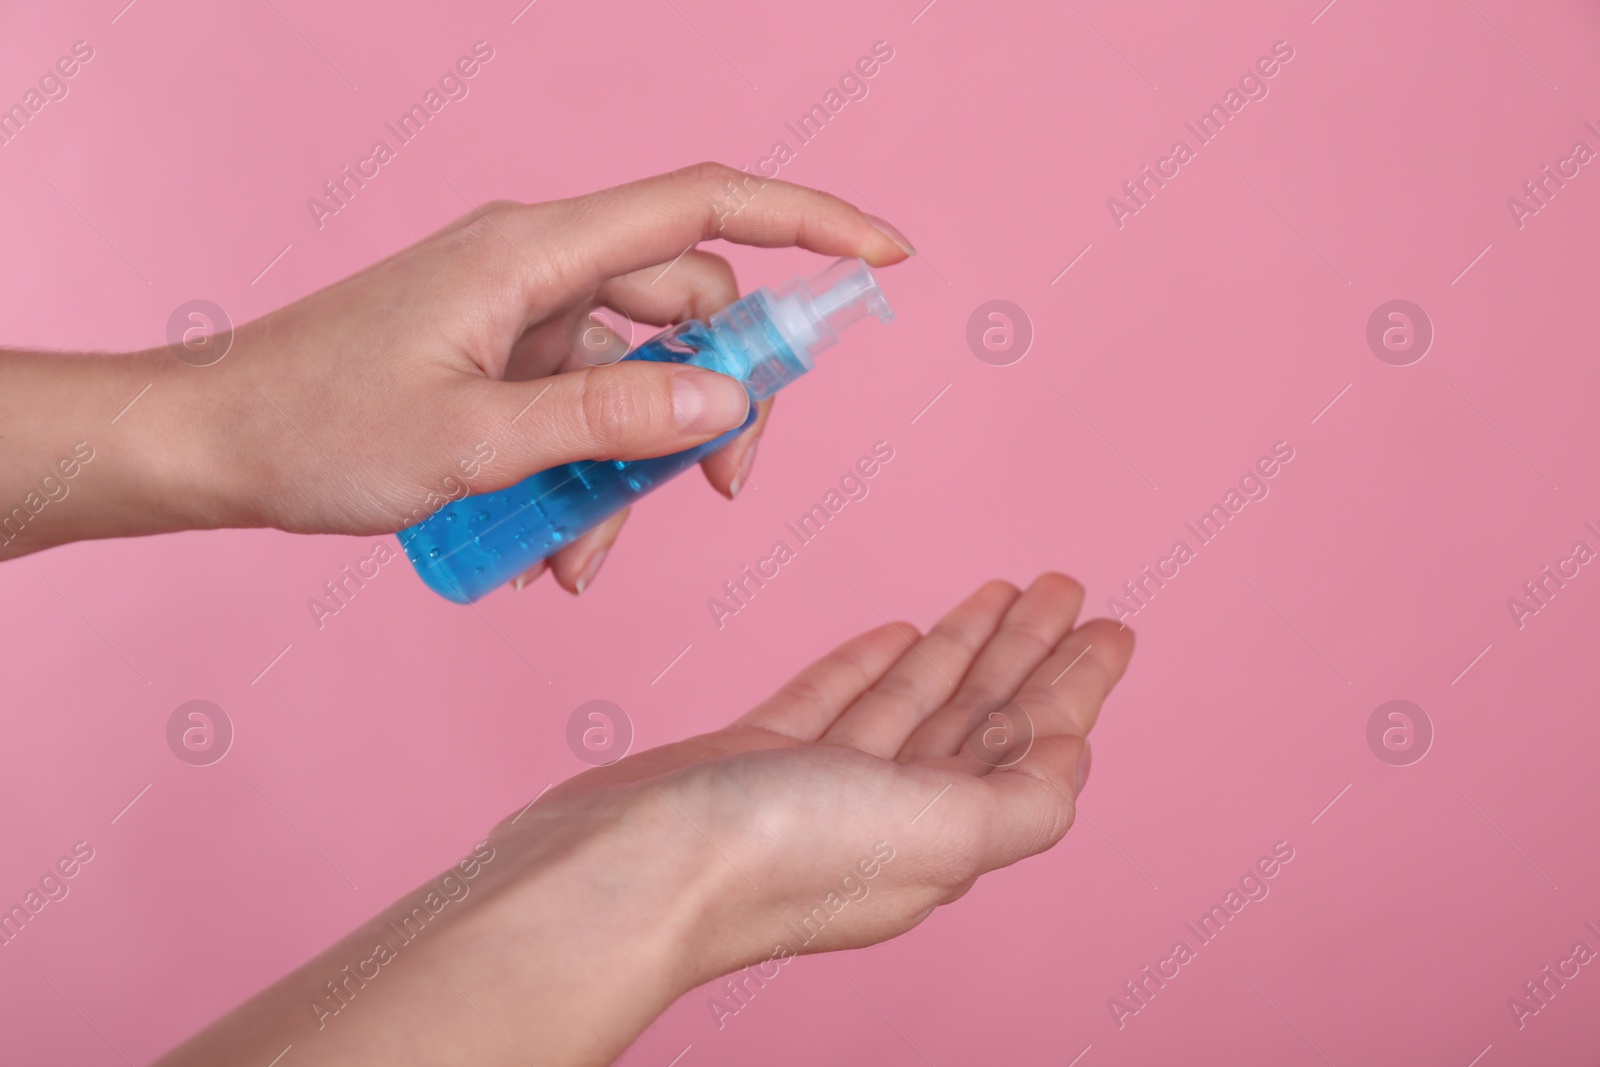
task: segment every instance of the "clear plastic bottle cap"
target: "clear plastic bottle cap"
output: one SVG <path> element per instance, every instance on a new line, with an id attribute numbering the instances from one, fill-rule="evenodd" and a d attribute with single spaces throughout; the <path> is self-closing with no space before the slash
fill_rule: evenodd
<path id="1" fill-rule="evenodd" d="M 773 324 L 799 359 L 809 367 L 815 354 L 836 343 L 840 331 L 872 314 L 885 324 L 893 320 L 893 311 L 868 265 L 859 258 L 844 257 L 808 278 L 797 278 L 774 291 L 771 297 L 771 316 Z"/>

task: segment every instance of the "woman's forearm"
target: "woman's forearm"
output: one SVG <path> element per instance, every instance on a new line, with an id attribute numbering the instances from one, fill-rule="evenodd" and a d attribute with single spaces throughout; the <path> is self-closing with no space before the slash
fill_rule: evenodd
<path id="1" fill-rule="evenodd" d="M 235 450 L 217 430 L 228 406 L 184 378 L 206 370 L 183 365 L 164 349 L 126 355 L 0 351 L 0 445 L 6 460 L 0 464 L 0 559 L 12 558 L 76 540 L 141 535 L 237 523 L 224 491 L 236 462 Z"/>
<path id="2" fill-rule="evenodd" d="M 679 994 L 713 975 L 696 970 L 716 888 L 704 873 L 706 849 L 661 820 L 645 834 L 631 815 L 619 825 L 575 839 L 558 826 L 547 833 L 530 811 L 520 826 L 507 822 L 446 871 L 413 890 L 324 952 L 169 1054 L 159 1067 L 228 1063 L 270 1063 L 292 1045 L 287 1064 L 478 1065 L 584 1065 L 609 1063 Z M 658 853 L 667 836 L 673 852 Z"/>

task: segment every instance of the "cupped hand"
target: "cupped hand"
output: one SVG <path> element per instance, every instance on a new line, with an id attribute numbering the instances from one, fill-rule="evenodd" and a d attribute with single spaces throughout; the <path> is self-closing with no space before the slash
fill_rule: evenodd
<path id="1" fill-rule="evenodd" d="M 695 857 L 694 895 L 703 910 L 690 943 L 692 981 L 702 981 L 753 962 L 874 943 L 901 933 L 966 892 L 980 875 L 1047 849 L 1068 831 L 1089 769 L 1088 733 L 1133 652 L 1133 632 L 1102 618 L 1074 627 L 1084 590 L 1065 575 L 1045 574 L 1023 592 L 999 580 L 982 586 L 921 637 L 907 623 L 888 624 L 853 639 L 805 669 L 767 701 L 725 729 L 636 755 L 569 780 L 496 829 L 490 840 L 506 855 L 559 838 L 607 839 L 620 855 L 666 857 L 679 874 L 656 877 L 637 871 L 638 885 L 680 885 L 685 857 Z"/>
<path id="2" fill-rule="evenodd" d="M 539 470 L 578 459 L 639 459 L 691 448 L 746 421 L 749 397 L 735 380 L 696 368 L 639 361 L 610 364 L 628 345 L 589 318 L 595 307 L 609 308 L 634 323 L 660 325 L 708 316 L 739 296 L 727 261 L 693 246 L 714 238 L 767 247 L 795 245 L 830 256 L 859 256 L 876 267 L 904 260 L 910 249 L 894 229 L 830 195 L 780 181 L 764 181 L 720 165 L 705 164 L 569 200 L 530 205 L 496 202 L 471 211 L 437 233 L 362 272 L 236 330 L 229 355 L 209 368 L 176 368 L 217 428 L 203 449 L 226 477 L 213 525 L 269 525 L 296 532 L 378 534 L 410 526 L 459 496 L 504 488 Z M 624 512 L 558 552 L 548 563 L 562 585 L 577 592 L 590 580 L 625 518 Z M 740 489 L 767 415 L 764 409 L 748 431 L 702 464 L 712 484 L 730 498 Z"/>
<path id="3" fill-rule="evenodd" d="M 297 1063 L 410 1065 L 455 1062 L 518 1067 L 531 1062 L 580 1067 L 610 1063 L 673 1001 L 699 984 L 748 966 L 732 983 L 748 994 L 773 979 L 794 955 L 872 944 L 900 934 L 967 891 L 980 875 L 1048 848 L 1070 828 L 1088 770 L 1087 735 L 1133 652 L 1132 632 L 1102 618 L 1075 626 L 1084 591 L 1069 578 L 1047 573 L 1022 592 L 1002 581 L 985 584 L 922 636 L 906 624 L 888 624 L 848 642 L 801 672 L 770 699 L 725 729 L 637 754 L 562 783 L 502 822 L 468 860 L 397 901 L 324 952 L 174 1051 L 166 1065 L 266 1062 L 290 1046 Z"/>

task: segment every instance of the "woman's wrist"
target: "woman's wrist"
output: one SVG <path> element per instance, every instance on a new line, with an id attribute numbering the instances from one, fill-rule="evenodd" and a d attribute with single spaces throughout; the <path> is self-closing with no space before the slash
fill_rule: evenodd
<path id="1" fill-rule="evenodd" d="M 80 539 L 163 532 L 180 527 L 167 502 L 176 495 L 169 486 L 173 444 L 139 422 L 134 413 L 149 400 L 159 373 L 149 354 L 120 355 L 7 352 L 0 355 L 0 407 L 7 454 L 0 505 L 0 555 L 17 556 Z"/>
<path id="2" fill-rule="evenodd" d="M 167 347 L 125 354 L 0 352 L 0 435 L 7 461 L 0 475 L 0 560 L 78 540 L 266 524 L 262 500 L 268 454 L 264 417 L 273 415 L 264 399 L 251 400 L 243 368 L 185 366 Z"/>
<path id="3" fill-rule="evenodd" d="M 710 979 L 748 948 L 727 920 L 729 895 L 752 890 L 714 846 L 691 826 L 666 793 L 652 785 L 628 791 L 601 814 L 590 812 L 576 820 L 555 795 L 544 812 L 544 802 L 499 826 L 488 838 L 501 854 L 519 857 L 502 872 L 511 884 L 494 895 L 492 926 L 522 938 L 528 951 L 556 942 L 577 961 L 613 957 L 614 968 L 602 979 L 606 988 L 632 983 L 636 1000 L 657 1000 L 646 1021 L 682 993 Z"/>
<path id="4" fill-rule="evenodd" d="M 258 1058 L 267 1063 L 289 1043 L 300 1063 L 381 1064 L 389 1067 L 450 1061 L 521 1067 L 527 1061 L 570 1067 L 609 1063 L 678 996 L 715 975 L 719 903 L 732 891 L 731 870 L 654 788 L 632 791 L 601 808 L 569 806 L 558 793 L 504 822 L 459 862 L 409 893 L 277 984 L 169 1055 L 164 1067 Z"/>
<path id="5" fill-rule="evenodd" d="M 225 391 L 215 388 L 214 368 L 186 366 L 164 348 L 114 358 L 116 374 L 128 398 L 106 431 L 108 467 L 115 470 L 121 487 L 107 500 L 108 510 L 122 521 L 126 532 L 142 534 L 253 525 L 240 497 L 249 487 L 248 469 L 240 465 L 244 452 L 239 413 Z"/>
<path id="6" fill-rule="evenodd" d="M 573 819 L 556 800 L 547 820 L 536 806 L 497 828 L 487 840 L 495 858 L 481 866 L 478 907 L 464 915 L 427 969 L 450 979 L 454 995 L 498 1032 L 498 1050 L 486 1046 L 478 1063 L 523 1064 L 524 1058 L 564 1066 L 610 1064 L 672 1001 L 714 975 L 719 903 L 733 889 L 711 846 L 675 813 L 663 795 L 651 787 L 602 816 Z"/>

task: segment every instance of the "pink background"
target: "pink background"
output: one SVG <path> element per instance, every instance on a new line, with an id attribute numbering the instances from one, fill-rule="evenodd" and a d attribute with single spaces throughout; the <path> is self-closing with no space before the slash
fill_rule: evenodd
<path id="1" fill-rule="evenodd" d="M 882 276 L 900 320 L 862 329 L 784 397 L 749 491 L 732 507 L 689 478 L 640 506 L 602 576 L 580 601 L 546 583 L 463 610 L 436 598 L 397 562 L 319 633 L 304 602 L 371 542 L 230 531 L 65 547 L 0 567 L 2 698 L 0 900 L 9 905 L 80 838 L 97 856 L 0 957 L 0 1059 L 106 1065 L 156 1056 L 464 852 L 491 823 L 582 767 L 563 740 L 568 713 L 591 698 L 618 702 L 647 746 L 724 723 L 811 657 L 887 614 L 926 622 L 981 580 L 1063 568 L 1085 581 L 1097 611 L 1279 439 L 1295 460 L 1137 616 L 1140 652 L 1095 732 L 1096 766 L 1077 827 L 1054 852 L 994 875 L 898 943 L 794 964 L 719 1032 L 701 990 L 672 1008 L 623 1059 L 636 1066 L 750 1063 L 1081 1063 L 1571 1063 L 1599 1052 L 1600 968 L 1588 967 L 1520 1031 L 1505 1002 L 1600 920 L 1593 698 L 1600 574 L 1589 566 L 1519 631 L 1505 602 L 1600 520 L 1593 312 L 1600 177 L 1590 165 L 1520 230 L 1505 201 L 1600 122 L 1600 13 L 1577 0 L 1527 7 L 1501 0 L 1235 2 L 1227 5 L 890 3 L 563 2 L 401 5 L 168 0 L 109 1 L 0 9 L 0 100 L 11 102 L 79 38 L 96 56 L 0 156 L 0 342 L 66 348 L 155 346 L 180 301 L 211 298 L 242 322 L 353 272 L 487 199 L 567 196 L 709 158 L 752 164 L 877 40 L 894 58 L 781 175 L 874 206 L 925 253 Z M 304 203 L 478 39 L 497 53 L 470 88 L 319 233 Z M 880 438 L 897 456 L 828 530 L 719 633 L 705 603 Z M 1105 203 L 1279 39 L 1296 52 L 1256 101 L 1120 231 Z M 1296 851 L 1271 888 L 1119 1031 L 1106 1004 L 1278 840 Z M 221 704 L 238 730 L 232 752 L 209 768 L 180 764 L 163 737 L 170 711 L 196 697 Z M 1025 359 L 1001 368 L 978 361 L 963 339 L 969 314 L 996 297 L 1023 306 L 1037 335 Z M 1367 316 L 1394 297 L 1420 303 L 1438 334 L 1420 363 L 1390 367 L 1366 347 Z M 1425 708 L 1437 737 L 1421 763 L 1390 767 L 1367 748 L 1367 717 L 1397 697 Z M 805 253 L 728 250 L 746 285 L 780 281 L 819 262 Z"/>

